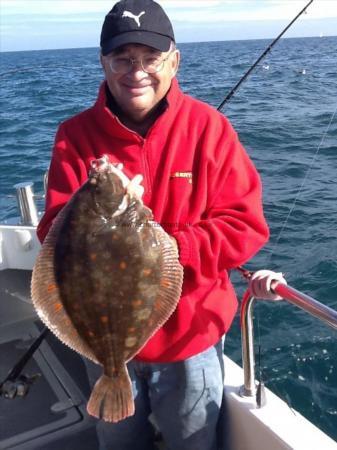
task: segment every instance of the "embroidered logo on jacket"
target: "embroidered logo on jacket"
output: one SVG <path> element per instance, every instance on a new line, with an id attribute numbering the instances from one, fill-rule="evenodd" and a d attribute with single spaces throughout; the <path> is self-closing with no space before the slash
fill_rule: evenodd
<path id="1" fill-rule="evenodd" d="M 171 174 L 170 178 L 183 178 L 188 179 L 188 181 L 191 185 L 192 183 L 192 172 L 175 172 Z"/>
<path id="2" fill-rule="evenodd" d="M 122 15 L 122 18 L 131 18 L 135 21 L 138 26 L 139 28 L 140 26 L 140 17 L 145 14 L 145 11 L 143 11 L 137 16 L 132 13 L 132 12 L 125 10 Z"/>

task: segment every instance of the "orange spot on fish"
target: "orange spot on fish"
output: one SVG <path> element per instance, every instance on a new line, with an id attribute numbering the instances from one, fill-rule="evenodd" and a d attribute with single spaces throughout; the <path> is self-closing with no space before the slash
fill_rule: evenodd
<path id="1" fill-rule="evenodd" d="M 134 327 L 129 327 L 127 330 L 128 333 L 134 333 L 136 330 L 136 328 Z"/>
<path id="2" fill-rule="evenodd" d="M 61 311 L 63 307 L 61 303 L 57 303 L 54 305 L 54 309 L 56 313 L 57 312 Z"/>
<path id="3" fill-rule="evenodd" d="M 157 300 L 154 304 L 154 308 L 157 312 L 158 311 L 161 309 L 161 303 L 158 301 Z"/>
<path id="4" fill-rule="evenodd" d="M 143 301 L 139 299 L 135 299 L 137 300 L 134 300 L 131 302 L 132 306 L 137 307 L 137 306 L 141 306 L 143 303 Z"/>
<path id="5" fill-rule="evenodd" d="M 93 337 L 96 335 L 91 331 L 90 330 L 87 332 L 88 336 Z"/>
<path id="6" fill-rule="evenodd" d="M 143 272 L 144 277 L 145 276 L 149 276 L 152 272 L 152 270 L 150 269 L 144 269 Z"/>
<path id="7" fill-rule="evenodd" d="M 122 261 L 119 266 L 121 270 L 122 268 L 122 270 L 126 269 L 127 265 L 125 261 Z"/>
<path id="8" fill-rule="evenodd" d="M 169 287 L 170 285 L 170 281 L 166 279 L 163 279 L 160 284 L 161 284 L 162 287 Z"/>
<path id="9" fill-rule="evenodd" d="M 90 253 L 90 258 L 92 261 L 96 261 L 97 257 L 97 254 L 93 253 L 91 255 Z"/>
<path id="10" fill-rule="evenodd" d="M 104 324 L 108 323 L 109 318 L 107 317 L 109 316 L 101 316 L 100 319 L 100 321 Z"/>
<path id="11" fill-rule="evenodd" d="M 56 288 L 56 284 L 51 284 L 47 286 L 47 291 L 49 292 L 53 292 Z"/>

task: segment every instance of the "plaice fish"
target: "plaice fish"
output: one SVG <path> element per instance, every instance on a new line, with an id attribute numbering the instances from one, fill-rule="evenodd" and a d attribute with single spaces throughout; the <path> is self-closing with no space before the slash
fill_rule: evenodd
<path id="1" fill-rule="evenodd" d="M 121 166 L 113 166 L 106 157 L 93 161 L 88 180 L 73 196 L 56 218 L 43 244 L 35 264 L 32 277 L 32 299 L 39 316 L 58 338 L 70 347 L 103 367 L 103 372 L 93 389 L 87 407 L 89 414 L 110 422 L 116 422 L 134 414 L 134 405 L 130 379 L 125 364 L 136 355 L 154 333 L 164 324 L 175 309 L 181 294 L 183 271 L 178 259 L 177 249 L 169 236 L 158 223 L 153 222 L 151 211 L 140 201 L 143 189 L 140 183 L 142 176 L 136 176 L 131 182 L 121 170 Z"/>

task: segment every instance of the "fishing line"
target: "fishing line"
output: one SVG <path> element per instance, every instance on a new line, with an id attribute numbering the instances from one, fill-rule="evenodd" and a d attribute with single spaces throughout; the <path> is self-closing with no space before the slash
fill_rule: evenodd
<path id="1" fill-rule="evenodd" d="M 306 172 L 300 187 L 296 195 L 292 205 L 284 222 L 279 233 L 275 243 L 272 251 L 269 255 L 266 262 L 266 267 L 269 263 L 278 246 L 281 237 L 287 225 L 290 218 L 296 207 L 298 201 L 301 195 L 303 189 L 307 181 L 309 175 L 313 167 L 319 152 L 323 144 L 330 129 L 332 123 L 337 112 L 337 103 L 336 108 L 332 114 L 328 125 L 322 136 L 321 140 L 312 158 L 308 168 Z"/>
<path id="2" fill-rule="evenodd" d="M 324 142 L 332 124 L 337 112 L 337 103 L 336 107 L 330 118 L 330 120 L 323 134 L 320 142 L 315 152 L 312 157 L 308 168 L 303 179 L 300 187 L 296 195 L 292 205 L 284 222 L 279 233 L 275 243 L 272 251 L 266 261 L 265 267 L 268 267 L 272 257 L 276 250 L 278 246 L 281 237 L 287 225 L 289 220 L 295 209 L 304 187 L 307 181 L 309 175 L 313 167 L 318 155 L 321 148 Z M 263 380 L 264 380 L 263 371 L 261 367 L 261 347 L 260 315 L 257 309 L 256 316 L 256 324 L 258 341 L 259 355 L 258 364 L 259 380 L 259 384 L 257 394 L 257 399 L 258 405 L 261 395 L 261 391 L 264 385 Z M 286 402 L 291 410 L 291 403 L 287 397 Z M 273 389 L 278 391 L 274 384 Z"/>
<path id="3" fill-rule="evenodd" d="M 268 268 L 270 261 L 278 246 L 280 239 L 282 235 L 285 230 L 289 220 L 295 209 L 304 187 L 307 181 L 309 175 L 313 167 L 318 155 L 321 148 L 324 142 L 332 124 L 337 112 L 337 103 L 336 107 L 330 118 L 330 120 L 323 134 L 320 142 L 315 152 L 312 157 L 308 168 L 303 179 L 300 187 L 296 195 L 292 205 L 284 222 L 282 226 L 272 250 L 267 259 L 265 265 Z M 261 342 L 260 319 L 260 315 L 257 309 L 256 318 L 256 322 L 257 334 L 259 353 L 259 360 L 258 369 L 260 377 L 260 384 L 263 383 L 263 371 L 261 367 L 261 349 L 262 347 Z M 247 277 L 247 272 L 246 274 L 242 274 Z M 291 406 L 288 404 L 289 408 Z"/>

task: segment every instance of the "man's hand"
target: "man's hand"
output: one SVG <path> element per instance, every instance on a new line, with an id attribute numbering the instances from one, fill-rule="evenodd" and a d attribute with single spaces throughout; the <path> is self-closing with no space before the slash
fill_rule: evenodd
<path id="1" fill-rule="evenodd" d="M 130 198 L 136 198 L 141 201 L 144 193 L 144 187 L 140 184 L 143 179 L 142 175 L 138 174 L 131 181 L 123 171 L 123 163 L 119 163 L 116 165 L 112 165 L 111 169 L 121 180 L 126 191 Z"/>
<path id="2" fill-rule="evenodd" d="M 282 273 L 278 273 L 268 270 L 260 270 L 255 272 L 252 276 L 249 281 L 249 288 L 252 294 L 256 298 L 262 299 L 277 300 L 282 300 L 282 298 L 271 290 L 271 283 L 274 281 L 278 281 L 284 284 L 288 284 L 284 278 Z"/>

